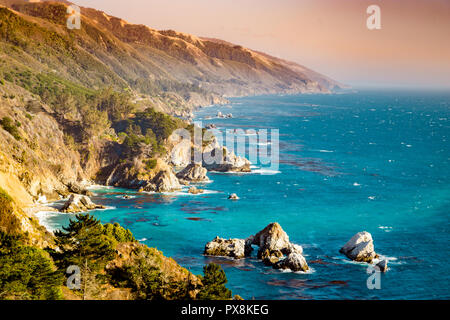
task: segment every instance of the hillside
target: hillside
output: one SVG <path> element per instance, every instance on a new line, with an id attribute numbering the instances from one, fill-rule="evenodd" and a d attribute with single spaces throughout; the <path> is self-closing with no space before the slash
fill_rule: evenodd
<path id="1" fill-rule="evenodd" d="M 22 20 L 20 29 L 10 25 L 2 26 L 8 36 L 1 37 L 3 43 L 16 45 L 20 51 L 20 57 L 27 55 L 25 61 L 17 55 L 10 57 L 40 72 L 48 72 L 56 70 L 58 76 L 90 88 L 99 88 L 106 85 L 112 85 L 118 88 L 130 87 L 138 94 L 148 95 L 146 99 L 175 114 L 183 114 L 179 109 L 219 102 L 224 102 L 222 96 L 236 96 L 275 93 L 325 92 L 341 87 L 338 83 L 298 65 L 281 60 L 246 48 L 222 41 L 203 38 L 170 30 L 160 31 L 141 25 L 135 25 L 97 10 L 82 7 L 82 30 L 67 30 L 66 25 L 66 12 L 64 4 L 55 2 L 33 3 L 17 0 L 0 0 L 0 4 L 5 5 L 14 10 L 15 18 Z"/>

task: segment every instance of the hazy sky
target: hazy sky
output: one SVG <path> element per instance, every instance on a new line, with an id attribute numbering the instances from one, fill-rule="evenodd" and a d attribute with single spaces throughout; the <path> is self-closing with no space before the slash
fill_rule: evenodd
<path id="1" fill-rule="evenodd" d="M 297 62 L 340 81 L 351 85 L 396 86 L 410 85 L 417 86 L 450 86 L 450 0 L 241 0 L 237 1 L 227 0 L 73 0 L 78 5 L 95 8 L 133 23 L 144 24 L 156 29 L 171 29 L 200 36 L 219 38 L 276 56 Z M 368 30 L 366 26 L 367 14 L 367 6 L 377 4 L 381 9 L 382 30 Z"/>

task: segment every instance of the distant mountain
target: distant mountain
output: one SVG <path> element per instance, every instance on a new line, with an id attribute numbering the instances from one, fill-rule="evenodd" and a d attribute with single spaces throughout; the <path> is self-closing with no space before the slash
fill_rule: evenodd
<path id="1" fill-rule="evenodd" d="M 21 0 L 0 0 L 0 4 L 12 9 L 15 20 L 20 21 L 21 28 L 6 25 L 2 29 L 8 34 L 1 37 L 0 41 L 14 44 L 22 53 L 13 54 L 10 58 L 35 70 L 50 71 L 64 79 L 89 88 L 99 88 L 110 85 L 118 88 L 128 87 L 138 94 L 149 95 L 155 104 L 165 111 L 182 114 L 177 108 L 187 111 L 198 105 L 224 102 L 223 97 L 264 94 L 317 92 L 327 92 L 344 87 L 337 82 L 297 64 L 272 57 L 268 55 L 220 40 L 204 38 L 170 30 L 160 31 L 141 25 L 136 25 L 94 9 L 82 8 L 82 30 L 67 30 L 66 25 L 66 1 L 29 3 Z M 0 20 L 5 21 L 5 11 Z"/>

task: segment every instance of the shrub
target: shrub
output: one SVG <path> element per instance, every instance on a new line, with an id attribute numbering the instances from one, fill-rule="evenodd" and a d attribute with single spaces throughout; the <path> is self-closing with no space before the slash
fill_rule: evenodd
<path id="1" fill-rule="evenodd" d="M 22 138 L 18 130 L 17 123 L 16 125 L 10 117 L 4 117 L 0 122 L 0 124 L 4 130 L 10 133 L 16 140 L 20 141 Z"/>

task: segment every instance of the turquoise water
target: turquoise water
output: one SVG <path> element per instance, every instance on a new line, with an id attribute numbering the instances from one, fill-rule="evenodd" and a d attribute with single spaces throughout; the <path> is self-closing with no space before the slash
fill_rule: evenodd
<path id="1" fill-rule="evenodd" d="M 449 280 L 450 144 L 450 93 L 432 92 L 361 91 L 357 93 L 334 95 L 273 96 L 232 99 L 232 107 L 210 107 L 197 112 L 196 119 L 201 120 L 208 116 L 215 116 L 218 110 L 233 114 L 235 118 L 203 120 L 203 124 L 214 123 L 220 128 L 235 129 L 280 129 L 280 153 L 279 174 L 208 174 L 213 182 L 203 186 L 209 193 L 195 196 L 184 193 L 172 195 L 154 194 L 138 195 L 130 200 L 120 199 L 120 192 L 134 193 L 124 189 L 97 189 L 94 201 L 116 208 L 94 213 L 104 222 L 117 222 L 131 229 L 137 239 L 150 246 L 155 246 L 195 273 L 201 273 L 203 265 L 211 261 L 222 264 L 229 280 L 228 287 L 246 299 L 395 299 L 450 299 Z M 310 273 L 283 273 L 270 268 L 253 258 L 237 261 L 202 256 L 204 245 L 216 236 L 245 238 L 275 221 L 279 222 L 292 241 L 303 246 L 306 260 L 312 269 Z M 368 290 L 366 282 L 368 277 L 366 265 L 350 262 L 337 251 L 356 232 L 365 230 L 373 235 L 376 252 L 389 258 L 389 271 L 380 277 L 381 289 Z M 47 223 L 54 228 L 66 224 L 71 215 L 47 216 Z M 236 193 L 242 198 L 238 201 L 226 200 L 229 193 Z"/>

